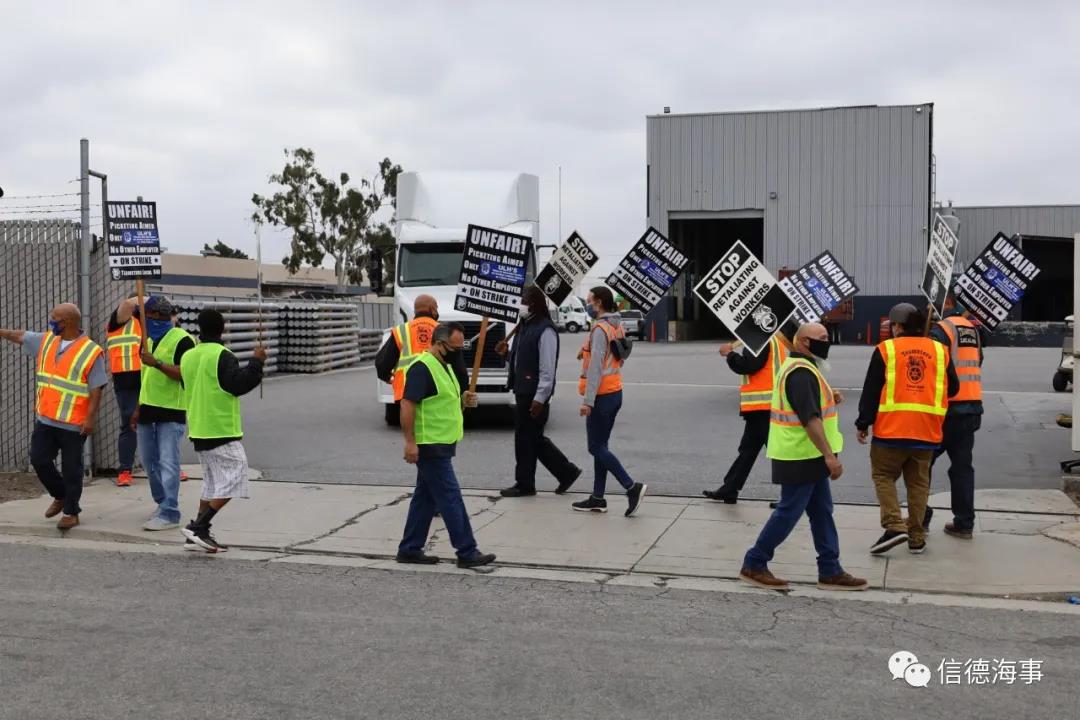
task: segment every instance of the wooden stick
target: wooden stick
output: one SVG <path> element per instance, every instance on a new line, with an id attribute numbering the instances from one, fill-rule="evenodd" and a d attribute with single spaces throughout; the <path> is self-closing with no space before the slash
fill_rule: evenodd
<path id="1" fill-rule="evenodd" d="M 927 316 L 924 331 L 924 336 L 928 337 L 930 332 L 933 313 L 934 307 L 933 303 L 929 303 L 927 309 Z"/>
<path id="2" fill-rule="evenodd" d="M 488 316 L 483 316 L 482 320 L 474 358 L 471 378 L 470 380 L 469 391 L 475 393 L 478 382 L 478 378 L 487 332 L 489 320 Z"/>
<path id="3" fill-rule="evenodd" d="M 144 297 L 144 283 L 143 279 L 136 279 L 136 289 L 141 333 L 140 352 L 145 349 L 147 340 L 147 324 L 145 312 Z"/>

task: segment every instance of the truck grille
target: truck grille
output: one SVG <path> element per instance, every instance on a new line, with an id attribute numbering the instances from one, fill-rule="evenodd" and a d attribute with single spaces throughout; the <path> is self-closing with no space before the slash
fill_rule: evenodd
<path id="1" fill-rule="evenodd" d="M 498 321 L 489 321 L 488 329 L 485 340 L 481 362 L 481 368 L 505 369 L 505 360 L 495 352 L 495 345 L 505 337 L 505 327 L 503 323 Z M 479 335 L 481 322 L 463 322 L 465 339 L 470 346 L 463 351 L 466 367 L 471 369 L 475 358 L 475 348 L 471 345 Z"/>

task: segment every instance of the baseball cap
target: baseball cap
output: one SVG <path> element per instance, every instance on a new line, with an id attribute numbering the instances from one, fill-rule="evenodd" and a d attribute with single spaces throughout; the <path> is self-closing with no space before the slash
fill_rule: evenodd
<path id="1" fill-rule="evenodd" d="M 903 324 L 907 322 L 912 315 L 919 312 L 915 306 L 909 303 L 899 303 L 890 310 L 889 317 L 889 321 L 893 323 Z"/>
<path id="2" fill-rule="evenodd" d="M 167 315 L 173 315 L 173 307 L 168 298 L 162 295 L 153 295 L 146 299 L 144 304 L 145 308 L 148 313 L 152 312 Z"/>

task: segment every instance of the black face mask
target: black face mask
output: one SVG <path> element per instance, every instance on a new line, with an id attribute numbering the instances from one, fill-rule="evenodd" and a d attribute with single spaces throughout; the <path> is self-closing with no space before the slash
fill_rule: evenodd
<path id="1" fill-rule="evenodd" d="M 830 347 L 830 343 L 826 340 L 809 339 L 808 342 L 809 350 L 812 355 L 823 360 L 828 358 Z"/>
<path id="2" fill-rule="evenodd" d="M 462 349 L 452 349 L 447 346 L 444 346 L 443 355 L 444 362 L 449 365 L 453 365 L 462 356 Z"/>

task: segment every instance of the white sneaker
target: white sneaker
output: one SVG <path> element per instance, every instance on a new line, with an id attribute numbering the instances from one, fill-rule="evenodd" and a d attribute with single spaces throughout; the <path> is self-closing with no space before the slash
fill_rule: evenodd
<path id="1" fill-rule="evenodd" d="M 180 526 L 179 522 L 165 520 L 159 517 L 155 516 L 143 524 L 142 528 L 147 531 L 161 531 L 179 528 Z"/>

